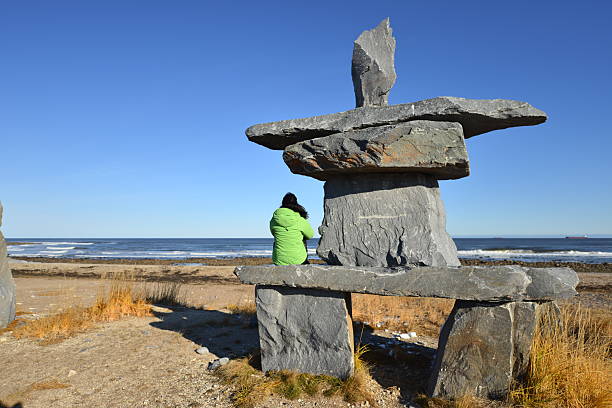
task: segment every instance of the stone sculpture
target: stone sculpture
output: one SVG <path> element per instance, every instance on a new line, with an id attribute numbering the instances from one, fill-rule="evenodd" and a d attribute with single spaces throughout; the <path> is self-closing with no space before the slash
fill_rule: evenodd
<path id="1" fill-rule="evenodd" d="M 15 317 L 16 305 L 15 288 L 15 284 L 8 264 L 6 244 L 2 234 L 0 231 L 0 328 L 6 327 L 9 323 L 13 321 Z M 0 202 L 0 227 L 2 224 L 2 220 L 3 208 Z"/>
<path id="2" fill-rule="evenodd" d="M 348 111 L 319 116 L 253 125 L 246 130 L 247 139 L 271 149 L 284 150 L 283 159 L 292 172 L 324 181 L 324 220 L 319 229 L 321 237 L 316 253 L 329 265 L 305 265 L 236 268 L 236 273 L 243 282 L 255 285 L 263 370 L 289 369 L 316 374 L 331 374 L 345 379 L 352 371 L 350 309 L 350 292 L 370 293 L 391 296 L 425 296 L 457 299 L 454 309 L 443 327 L 429 385 L 429 395 L 454 398 L 466 394 L 496 398 L 504 396 L 512 380 L 524 373 L 535 328 L 536 312 L 556 299 L 574 296 L 578 280 L 575 272 L 567 268 L 523 268 L 514 266 L 460 267 L 455 245 L 446 231 L 445 211 L 439 192 L 438 180 L 463 178 L 470 174 L 465 139 L 495 130 L 543 123 L 547 118 L 545 113 L 524 102 L 509 100 L 475 100 L 453 97 L 439 97 L 416 102 L 388 106 L 388 94 L 396 79 L 394 64 L 395 40 L 387 18 L 375 28 L 361 34 L 353 46 L 352 73 L 357 108 Z"/>
<path id="3" fill-rule="evenodd" d="M 387 95 L 395 81 L 394 57 L 395 43 L 387 18 L 375 28 L 360 35 L 354 46 L 352 69 L 357 108 L 349 111 L 314 117 L 254 125 L 245 130 L 249 140 L 272 149 L 284 149 L 283 158 L 292 172 L 325 181 L 324 221 L 320 229 L 321 240 L 317 253 L 326 263 L 338 265 L 373 266 L 421 265 L 438 266 L 459 266 L 455 245 L 447 233 L 444 207 L 440 198 L 437 180 L 462 178 L 469 175 L 469 161 L 464 139 L 494 130 L 517 126 L 535 125 L 546 121 L 546 114 L 524 102 L 508 100 L 474 100 L 452 97 L 440 97 L 412 103 L 387 106 Z"/>

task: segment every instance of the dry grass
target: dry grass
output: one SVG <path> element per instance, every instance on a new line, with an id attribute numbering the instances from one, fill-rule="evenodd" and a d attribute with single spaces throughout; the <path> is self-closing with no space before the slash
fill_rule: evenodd
<path id="1" fill-rule="evenodd" d="M 56 314 L 34 320 L 24 321 L 12 328 L 13 335 L 18 338 L 27 338 L 40 340 L 42 344 L 49 344 L 56 343 L 92 327 L 98 322 L 105 322 L 117 320 L 129 316 L 141 317 L 151 315 L 151 306 L 145 299 L 144 295 L 135 291 L 133 283 L 122 280 L 116 279 L 111 281 L 107 290 L 99 295 L 94 305 L 86 308 L 76 306 L 70 307 Z"/>
<path id="2" fill-rule="evenodd" d="M 545 313 L 541 316 L 531 353 L 531 357 L 528 372 L 521 384 L 516 384 L 509 395 L 509 401 L 516 406 L 534 408 L 551 408 L 556 407 L 579 408 L 608 408 L 612 406 L 612 321 L 609 311 L 590 310 L 579 306 L 567 306 L 562 308 L 560 325 L 558 315 L 554 313 Z"/>
<path id="3" fill-rule="evenodd" d="M 369 384 L 371 380 L 368 368 L 361 358 L 366 349 L 360 347 L 355 354 L 355 374 L 344 381 L 337 378 L 325 375 L 319 375 L 301 374 L 289 371 L 270 372 L 267 375 L 253 367 L 258 364 L 256 357 L 234 360 L 216 371 L 217 375 L 227 384 L 234 388 L 233 401 L 238 408 L 250 408 L 274 395 L 279 395 L 292 401 L 305 395 L 312 396 L 320 394 L 329 397 L 340 396 L 346 401 L 352 403 L 368 401 L 371 406 L 376 407 L 376 402 L 374 396 L 369 390 Z"/>
<path id="4" fill-rule="evenodd" d="M 40 391 L 64 389 L 72 386 L 69 384 L 62 383 L 55 379 L 50 380 L 42 381 L 34 383 L 29 385 L 24 389 L 18 392 L 6 396 L 4 401 L 0 401 L 0 408 L 13 406 L 16 407 L 22 407 L 21 403 L 17 401 L 22 401 L 26 399 L 29 394 L 36 391 Z"/>
<path id="5" fill-rule="evenodd" d="M 448 299 L 401 297 L 358 294 L 352 294 L 353 319 L 365 323 L 375 329 L 387 329 L 397 331 L 416 331 L 420 334 L 434 336 L 438 335 L 440 327 L 444 322 L 452 309 L 454 304 L 454 300 Z"/>
<path id="6" fill-rule="evenodd" d="M 235 304 L 231 304 L 226 307 L 226 309 L 227 309 L 234 314 L 248 315 L 253 316 L 256 314 L 256 304 L 253 302 L 243 302 L 245 303 Z"/>
<path id="7" fill-rule="evenodd" d="M 187 306 L 184 287 L 181 283 L 175 282 L 156 282 L 156 283 L 145 285 L 145 294 L 144 296 L 147 301 L 152 304 L 161 304 L 169 306 Z"/>

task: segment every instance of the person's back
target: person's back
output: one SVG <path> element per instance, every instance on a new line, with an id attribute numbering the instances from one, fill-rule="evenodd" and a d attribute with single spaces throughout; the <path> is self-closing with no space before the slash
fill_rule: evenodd
<path id="1" fill-rule="evenodd" d="M 272 256 L 274 264 L 281 265 L 301 264 L 307 260 L 307 252 L 303 240 L 313 238 L 314 232 L 308 221 L 298 212 L 301 208 L 304 214 L 306 214 L 302 207 L 297 204 L 297 200 L 294 195 L 289 193 L 283 200 L 283 207 L 277 209 L 273 214 L 270 224 L 270 230 L 275 239 Z"/>

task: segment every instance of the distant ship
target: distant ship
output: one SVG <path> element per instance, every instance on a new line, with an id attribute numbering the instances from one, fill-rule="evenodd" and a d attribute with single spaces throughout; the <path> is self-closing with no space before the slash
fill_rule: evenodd
<path id="1" fill-rule="evenodd" d="M 582 236 L 567 236 L 564 238 L 569 239 L 587 239 L 589 238 L 586 234 Z"/>

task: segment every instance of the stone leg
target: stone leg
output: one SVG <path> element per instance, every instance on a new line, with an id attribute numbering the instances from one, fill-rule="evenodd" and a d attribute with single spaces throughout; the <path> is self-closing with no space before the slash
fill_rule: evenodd
<path id="1" fill-rule="evenodd" d="M 354 352 L 352 325 L 347 309 L 344 293 L 331 291 L 273 286 L 256 286 L 256 298 L 257 314 L 261 351 L 262 368 L 264 372 L 272 370 L 290 370 L 302 373 L 325 374 L 345 379 L 352 375 L 354 369 L 353 350 Z"/>
<path id="2" fill-rule="evenodd" d="M 502 398 L 507 394 L 511 381 L 524 373 L 527 367 L 530 350 L 536 325 L 536 311 L 538 304 L 531 302 L 483 303 L 464 301 L 456 301 L 455 307 L 443 327 L 440 336 L 438 349 L 429 382 L 428 392 L 430 396 L 446 398 L 456 398 L 466 394 L 482 397 L 496 399 Z"/>
<path id="3" fill-rule="evenodd" d="M 320 257 L 332 265 L 375 266 L 423 265 L 432 266 L 459 266 L 456 247 L 445 228 L 446 221 L 444 208 L 439 192 L 437 180 L 432 176 L 415 173 L 377 173 L 335 177 L 324 184 L 324 220 L 319 230 L 321 238 L 317 252 Z"/>
<path id="4" fill-rule="evenodd" d="M 0 328 L 6 327 L 9 323 L 13 321 L 15 317 L 16 300 L 15 295 L 15 285 L 8 263 L 6 245 L 2 234 L 0 231 Z M 2 207 L 0 203 L 0 227 L 2 223 Z"/>

